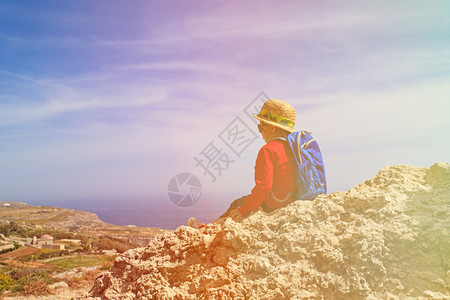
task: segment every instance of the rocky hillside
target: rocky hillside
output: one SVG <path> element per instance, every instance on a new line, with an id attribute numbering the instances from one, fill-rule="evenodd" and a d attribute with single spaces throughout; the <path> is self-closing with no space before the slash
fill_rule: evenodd
<path id="1" fill-rule="evenodd" d="M 384 299 L 450 299 L 450 241 L 449 237 L 450 169 L 448 164 L 439 163 L 427 168 L 423 168 L 401 165 L 383 168 L 373 179 L 365 181 L 346 192 L 340 192 L 318 197 L 313 201 L 298 201 L 269 215 L 259 211 L 238 224 L 229 219 L 222 225 L 210 225 L 199 230 L 182 226 L 157 238 L 145 248 L 134 249 L 117 258 L 111 270 L 97 279 L 91 291 L 91 296 L 106 299 Z"/>
<path id="2" fill-rule="evenodd" d="M 0 201 L 0 222 L 14 222 L 32 228 L 49 228 L 61 231 L 67 231 L 89 235 L 110 235 L 116 237 L 122 238 L 132 243 L 145 245 L 156 236 L 161 234 L 166 231 L 158 228 L 136 227 L 121 226 L 106 223 L 100 220 L 96 214 L 90 212 L 47 206 L 35 206 L 20 202 L 10 202 Z"/>
<path id="3" fill-rule="evenodd" d="M 41 225 L 73 229 L 74 230 L 78 230 L 86 228 L 104 228 L 110 225 L 99 220 L 98 216 L 93 213 L 69 209 L 44 206 L 34 206 L 23 203 L 7 202 L 0 202 L 0 207 L 3 206 L 0 210 L 0 218 L 5 219 L 19 221 L 24 221 Z M 10 204 L 10 206 L 5 206 L 5 204 Z"/>

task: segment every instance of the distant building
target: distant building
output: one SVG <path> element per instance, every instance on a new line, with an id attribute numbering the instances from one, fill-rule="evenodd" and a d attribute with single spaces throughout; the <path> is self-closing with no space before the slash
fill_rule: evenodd
<path id="1" fill-rule="evenodd" d="M 3 206 L 8 207 L 12 205 L 8 203 L 4 203 Z"/>
<path id="2" fill-rule="evenodd" d="M 62 239 L 58 241 L 60 242 L 69 243 L 79 245 L 81 244 L 81 240 L 73 239 Z"/>
<path id="3" fill-rule="evenodd" d="M 43 249 L 60 250 L 65 250 L 65 245 L 63 244 L 55 244 L 49 245 L 45 244 L 44 246 L 43 244 L 41 248 Z"/>
<path id="4" fill-rule="evenodd" d="M 63 244 L 54 244 L 53 241 L 53 237 L 47 234 L 44 235 L 37 239 L 33 238 L 33 243 L 39 248 L 44 249 L 61 250 L 65 250 L 65 245 Z"/>
<path id="5" fill-rule="evenodd" d="M 51 236 L 47 234 L 40 237 L 41 238 L 36 239 L 36 244 L 38 248 L 44 248 L 45 246 L 49 246 L 53 245 L 53 237 L 51 237 Z M 46 249 L 48 249 L 47 247 Z"/>

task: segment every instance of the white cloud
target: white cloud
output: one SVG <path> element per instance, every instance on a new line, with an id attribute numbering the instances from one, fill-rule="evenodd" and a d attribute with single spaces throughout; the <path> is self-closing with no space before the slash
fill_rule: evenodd
<path id="1" fill-rule="evenodd" d="M 7 101 L 0 103 L 0 126 L 5 127 L 17 125 L 26 125 L 27 122 L 34 122 L 44 120 L 67 113 L 87 112 L 105 109 L 113 109 L 118 110 L 126 108 L 134 108 L 139 109 L 153 103 L 163 101 L 167 94 L 161 89 L 153 86 L 151 89 L 143 89 L 142 85 L 126 82 L 122 85 L 112 86 L 106 88 L 98 86 L 89 90 L 81 87 L 69 85 L 55 79 L 35 79 L 29 76 L 18 74 L 12 74 L 8 72 L 2 72 L 22 80 L 18 82 L 14 82 L 16 89 L 32 90 L 33 94 L 11 95 L 5 94 L 1 96 Z M 18 97 L 19 102 L 10 100 Z"/>
<path id="2" fill-rule="evenodd" d="M 8 132 L 1 137 L 7 147 L 2 147 L 3 169 L 15 176 L 17 182 L 3 181 L 3 188 L 14 192 L 8 184 L 19 189 L 22 174 L 30 182 L 36 178 L 35 190 L 46 184 L 45 193 L 51 193 L 53 181 L 63 183 L 60 192 L 93 189 L 96 193 L 143 192 L 147 189 L 164 189 L 168 176 L 194 166 L 193 157 L 231 121 L 262 90 L 271 97 L 283 99 L 298 107 L 298 129 L 310 129 L 322 143 L 329 169 L 331 186 L 336 189 L 348 186 L 349 181 L 357 183 L 376 171 L 380 164 L 400 160 L 399 151 L 408 151 L 408 157 L 421 156 L 442 155 L 436 148 L 448 148 L 449 115 L 447 77 L 450 54 L 445 41 L 420 43 L 424 37 L 434 32 L 431 25 L 421 22 L 441 13 L 417 2 L 354 3 L 325 8 L 319 3 L 283 2 L 281 8 L 254 4 L 235 3 L 216 9 L 206 8 L 170 20 L 157 28 L 148 25 L 149 33 L 127 40 L 106 36 L 61 37 L 37 38 L 29 41 L 9 36 L 0 36 L 9 43 L 27 43 L 32 46 L 67 47 L 98 47 L 111 60 L 82 74 L 70 71 L 58 78 L 43 78 L 3 72 L 15 86 L 16 94 L 4 90 L 0 107 L 0 126 Z M 249 181 L 254 161 L 250 153 L 224 179 L 226 183 L 214 187 L 250 191 Z M 81 119 L 75 126 L 65 119 L 74 114 Z M 427 137 L 427 143 L 414 145 L 420 136 Z M 57 118 L 55 123 L 40 122 Z"/>

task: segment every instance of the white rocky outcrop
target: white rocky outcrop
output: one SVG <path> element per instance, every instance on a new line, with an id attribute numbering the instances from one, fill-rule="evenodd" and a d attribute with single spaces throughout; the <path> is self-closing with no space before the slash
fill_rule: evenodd
<path id="1" fill-rule="evenodd" d="M 428 168 L 399 165 L 382 168 L 375 177 L 356 186 L 348 191 L 319 196 L 313 201 L 299 201 L 269 214 L 258 211 L 239 224 L 229 219 L 222 225 L 211 225 L 199 230 L 184 226 L 158 237 L 146 247 L 130 250 L 117 258 L 111 270 L 97 279 L 91 291 L 91 296 L 109 299 L 450 299 L 450 240 L 449 235 L 450 169 L 448 164 L 438 163 Z"/>
<path id="2" fill-rule="evenodd" d="M 49 288 L 52 290 L 64 289 L 68 289 L 69 287 L 67 283 L 62 281 L 61 282 L 57 282 L 53 284 L 49 285 Z"/>

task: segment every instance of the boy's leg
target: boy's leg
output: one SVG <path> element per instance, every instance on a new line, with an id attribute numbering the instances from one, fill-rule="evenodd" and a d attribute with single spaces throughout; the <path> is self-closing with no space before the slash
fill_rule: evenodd
<path id="1" fill-rule="evenodd" d="M 245 200 L 248 196 L 249 195 L 242 197 L 233 201 L 230 205 L 230 206 L 224 214 L 223 214 L 217 219 L 212 222 L 214 224 L 222 224 L 225 220 L 230 214 L 231 211 L 241 206 L 245 201 Z M 204 224 L 192 217 L 188 220 L 188 226 L 195 228 L 198 228 L 204 226 Z"/>
<path id="2" fill-rule="evenodd" d="M 192 217 L 188 219 L 188 226 L 194 228 L 198 229 L 199 228 L 203 226 L 204 224 L 197 219 L 193 217 Z"/>
<path id="3" fill-rule="evenodd" d="M 249 195 L 242 197 L 233 201 L 230 205 L 230 206 L 225 213 L 221 215 L 218 219 L 225 218 L 229 216 L 231 211 L 241 206 L 245 201 L 245 200 Z"/>

